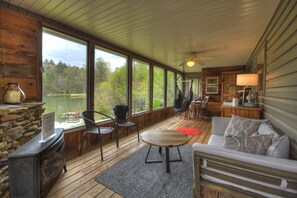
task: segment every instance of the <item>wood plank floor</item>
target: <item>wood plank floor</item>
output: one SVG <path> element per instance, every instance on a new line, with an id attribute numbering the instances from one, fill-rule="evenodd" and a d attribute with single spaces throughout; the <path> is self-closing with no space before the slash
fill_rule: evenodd
<path id="1" fill-rule="evenodd" d="M 137 141 L 137 134 L 133 132 L 133 134 L 120 138 L 119 148 L 116 148 L 115 141 L 109 142 L 103 146 L 103 151 L 104 161 L 101 163 L 100 155 L 100 151 L 99 147 L 88 151 L 83 151 L 82 156 L 68 157 L 66 158 L 67 167 L 68 172 L 63 173 L 50 192 L 48 196 L 53 198 L 62 197 L 98 197 L 103 198 L 110 197 L 115 198 L 122 197 L 94 180 L 94 178 L 109 167 L 113 165 L 145 145 L 145 143 Z M 186 127 L 197 128 L 201 130 L 202 134 L 191 138 L 188 144 L 192 144 L 196 142 L 207 143 L 211 133 L 211 119 L 189 120 L 185 120 L 178 117 L 172 117 L 148 128 L 141 130 L 140 133 L 150 129 L 175 129 L 179 127 Z"/>

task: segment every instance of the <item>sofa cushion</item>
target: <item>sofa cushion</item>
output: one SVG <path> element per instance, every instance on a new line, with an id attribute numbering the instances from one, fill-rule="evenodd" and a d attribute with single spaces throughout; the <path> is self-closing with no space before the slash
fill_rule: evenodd
<path id="1" fill-rule="evenodd" d="M 232 115 L 232 117 L 226 129 L 224 134 L 225 136 L 229 135 L 238 136 L 250 136 L 252 133 L 257 131 L 260 124 L 264 122 L 267 122 L 267 120 L 259 120 L 247 118 L 239 117 L 241 116 Z"/>
<path id="2" fill-rule="evenodd" d="M 248 136 L 237 136 L 229 135 L 225 136 L 225 139 L 224 148 L 232 150 L 234 150 L 249 153 L 263 155 L 265 155 L 268 148 L 272 143 L 273 134 L 268 134 L 270 135 L 254 135 L 250 137 Z"/>
<path id="3" fill-rule="evenodd" d="M 216 135 L 211 135 L 211 136 L 208 142 L 208 145 L 219 147 L 223 148 L 222 147 L 224 146 L 224 142 L 225 140 L 224 136 Z"/>
<path id="4" fill-rule="evenodd" d="M 258 133 L 262 135 L 266 135 L 271 134 L 275 135 L 273 137 L 273 141 L 280 137 L 280 136 L 274 129 L 272 125 L 264 122 L 265 123 L 261 123 L 258 129 Z"/>
<path id="5" fill-rule="evenodd" d="M 289 150 L 290 144 L 289 139 L 285 134 L 284 136 L 274 139 L 274 141 L 269 147 L 266 152 L 266 156 L 289 159 Z"/>

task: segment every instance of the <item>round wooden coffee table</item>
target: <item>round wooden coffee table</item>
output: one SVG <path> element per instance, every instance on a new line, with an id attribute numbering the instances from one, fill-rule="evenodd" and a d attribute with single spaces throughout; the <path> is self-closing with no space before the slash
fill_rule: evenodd
<path id="1" fill-rule="evenodd" d="M 174 130 L 149 130 L 151 131 L 143 132 L 141 135 L 141 140 L 146 143 L 149 144 L 149 147 L 147 155 L 145 161 L 145 163 L 160 163 L 164 161 L 149 161 L 147 160 L 152 146 L 156 146 L 159 147 L 159 153 L 163 152 L 162 151 L 162 147 L 166 148 L 165 149 L 166 163 L 166 172 L 170 174 L 170 162 L 177 162 L 182 161 L 180 151 L 178 147 L 186 144 L 189 140 L 188 136 L 178 132 Z M 169 151 L 170 146 L 171 147 L 177 147 L 180 159 L 176 160 L 170 160 Z"/>

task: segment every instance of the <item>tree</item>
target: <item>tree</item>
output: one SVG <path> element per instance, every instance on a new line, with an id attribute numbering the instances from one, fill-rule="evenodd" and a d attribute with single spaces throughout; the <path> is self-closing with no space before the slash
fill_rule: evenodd
<path id="1" fill-rule="evenodd" d="M 104 82 L 108 79 L 111 72 L 111 67 L 109 62 L 105 62 L 101 57 L 97 59 L 95 65 L 95 86 L 99 85 L 103 82 Z"/>
<path id="2" fill-rule="evenodd" d="M 112 105 L 119 104 L 125 104 L 127 99 L 127 74 L 126 65 L 116 69 L 110 76 L 107 82 L 108 85 L 106 86 L 109 90 L 111 98 L 111 101 Z"/>
<path id="3" fill-rule="evenodd" d="M 153 91 L 154 89 L 153 96 L 153 108 L 155 108 L 162 107 L 164 104 L 164 69 L 158 67 L 154 67 L 154 74 Z"/>
<path id="4" fill-rule="evenodd" d="M 114 105 L 119 104 L 126 104 L 127 102 L 127 69 L 126 65 L 124 65 L 120 67 L 115 69 L 115 71 L 110 73 L 109 76 L 106 81 L 102 82 L 101 82 L 99 86 L 98 84 L 95 90 L 95 109 L 104 113 L 111 116 L 111 110 Z"/>
<path id="5" fill-rule="evenodd" d="M 44 71 L 43 76 L 43 93 L 44 95 L 51 94 L 62 94 L 81 93 L 85 93 L 86 87 L 85 88 L 86 80 L 86 71 L 85 67 L 71 66 L 70 64 L 69 66 L 64 63 L 60 61 L 59 61 L 57 65 L 56 66 L 52 60 L 48 61 L 46 58 L 43 64 Z"/>
<path id="6" fill-rule="evenodd" d="M 132 74 L 133 76 L 132 87 L 132 103 L 133 111 L 136 112 L 147 110 L 149 109 L 149 65 L 141 62 L 135 61 L 133 66 L 133 70 Z"/>

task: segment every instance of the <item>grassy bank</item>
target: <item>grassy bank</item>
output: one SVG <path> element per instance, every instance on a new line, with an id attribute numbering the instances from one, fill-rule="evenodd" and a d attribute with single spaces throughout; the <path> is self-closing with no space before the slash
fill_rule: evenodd
<path id="1" fill-rule="evenodd" d="M 86 98 L 86 94 L 82 93 L 84 94 L 48 94 L 45 96 L 54 97 L 65 97 L 65 96 L 73 98 Z"/>

